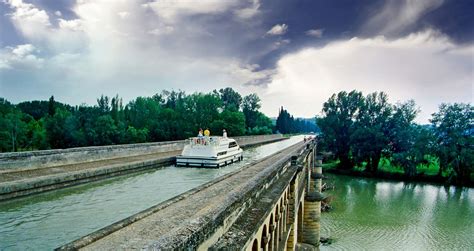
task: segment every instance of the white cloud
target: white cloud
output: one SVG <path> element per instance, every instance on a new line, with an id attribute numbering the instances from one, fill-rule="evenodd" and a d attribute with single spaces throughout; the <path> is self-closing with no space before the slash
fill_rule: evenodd
<path id="1" fill-rule="evenodd" d="M 5 3 L 9 5 L 12 10 L 13 8 L 13 13 L 9 14 L 13 23 L 14 23 L 25 36 L 32 37 L 42 36 L 47 30 L 51 25 L 48 14 L 43 10 L 36 8 L 33 4 L 25 3 L 21 0 L 6 0 Z"/>
<path id="2" fill-rule="evenodd" d="M 181 89 L 191 92 L 198 91 L 206 91 L 225 86 L 231 86 L 245 93 L 255 86 L 243 87 L 245 83 L 260 83 L 269 79 L 272 70 L 261 70 L 232 54 L 235 47 L 251 39 L 252 31 L 246 31 L 244 36 L 235 39 L 230 43 L 222 43 L 222 37 L 217 37 L 209 27 L 215 25 L 209 18 L 189 20 L 189 17 L 196 14 L 219 15 L 225 12 L 231 15 L 237 15 L 232 7 L 241 8 L 245 6 L 237 1 L 205 1 L 198 3 L 178 0 L 176 5 L 171 6 L 171 2 L 163 1 L 162 4 L 169 4 L 171 9 L 154 11 L 159 5 L 143 6 L 141 1 L 80 0 L 71 10 L 78 18 L 73 20 L 59 19 L 57 27 L 50 25 L 44 28 L 42 34 L 25 35 L 25 39 L 37 48 L 41 48 L 41 59 L 37 54 L 33 54 L 42 64 L 42 69 L 32 68 L 19 76 L 14 70 L 6 69 L 13 65 L 10 59 L 6 62 L 0 60 L 3 80 L 9 79 L 4 93 L 5 97 L 17 97 L 13 101 L 46 97 L 52 93 L 62 100 L 73 104 L 94 103 L 97 96 L 101 94 L 112 95 L 119 94 L 127 101 L 138 96 L 149 95 L 165 89 Z M 23 21 L 14 26 L 21 30 Z M 255 37 L 260 38 L 261 32 L 255 32 Z M 126 9 L 129 15 L 119 15 Z M 31 91 L 20 92 L 27 89 Z"/>
<path id="3" fill-rule="evenodd" d="M 392 40 L 381 37 L 364 39 L 354 38 L 349 40 L 333 42 L 321 48 L 307 48 L 295 53 L 288 54 L 280 59 L 277 64 L 276 73 L 263 96 L 263 111 L 267 114 L 276 114 L 279 106 L 283 105 L 298 116 L 314 116 L 321 111 L 322 105 L 332 94 L 344 90 L 349 91 L 355 89 L 362 91 L 366 94 L 375 91 L 383 91 L 389 94 L 392 102 L 414 99 L 421 108 L 421 113 L 418 118 L 418 122 L 427 123 L 431 113 L 435 112 L 440 102 L 473 102 L 473 69 L 474 45 L 460 46 L 453 43 L 445 36 L 431 30 L 427 31 Z"/>
<path id="4" fill-rule="evenodd" d="M 20 57 L 24 57 L 31 53 L 35 51 L 35 47 L 33 45 L 29 44 L 22 44 L 24 45 L 19 45 L 15 48 L 12 49 L 12 53 L 17 56 Z"/>
<path id="5" fill-rule="evenodd" d="M 260 13 L 259 8 L 260 8 L 260 4 L 259 0 L 250 0 L 250 6 L 235 10 L 234 12 L 237 17 L 241 19 L 246 20 L 254 17 Z"/>
<path id="6" fill-rule="evenodd" d="M 289 39 L 279 39 L 279 40 L 274 42 L 272 48 L 270 49 L 274 50 L 278 49 L 283 46 L 290 44 L 291 40 Z"/>
<path id="7" fill-rule="evenodd" d="M 421 1 L 415 0 L 388 0 L 378 13 L 368 20 L 363 29 L 378 33 L 384 35 L 396 35 L 405 30 L 418 21 L 420 17 L 433 10 L 441 6 L 444 2 L 444 0 L 425 0 Z"/>
<path id="8" fill-rule="evenodd" d="M 43 67 L 44 59 L 37 56 L 36 54 L 38 51 L 33 45 L 29 44 L 22 44 L 24 45 L 19 45 L 15 47 L 7 47 L 1 50 L 0 51 L 0 58 L 3 58 L 0 62 L 0 70 L 14 69 L 19 70 L 17 69 L 34 68 L 34 69 Z"/>
<path id="9" fill-rule="evenodd" d="M 149 7 L 159 16 L 166 22 L 171 23 L 176 22 L 180 17 L 188 15 L 205 14 L 212 14 L 221 13 L 228 10 L 233 7 L 237 6 L 239 1 L 235 0 L 202 0 L 198 1 L 180 0 L 158 0 L 144 5 L 145 7 Z"/>
<path id="10" fill-rule="evenodd" d="M 61 17 L 62 15 L 63 14 L 59 11 L 56 11 L 54 12 L 56 16 Z"/>
<path id="11" fill-rule="evenodd" d="M 306 31 L 306 35 L 318 38 L 321 38 L 323 34 L 324 29 L 313 29 Z"/>
<path id="12" fill-rule="evenodd" d="M 125 19 L 130 16 L 130 13 L 125 11 L 122 11 L 117 13 L 120 18 Z"/>
<path id="13" fill-rule="evenodd" d="M 171 26 L 165 26 L 161 28 L 156 28 L 154 29 L 149 31 L 148 33 L 154 35 L 158 36 L 160 35 L 164 35 L 172 33 L 174 30 L 175 29 Z"/>
<path id="14" fill-rule="evenodd" d="M 286 24 L 278 24 L 274 26 L 265 34 L 272 35 L 282 35 L 286 33 L 288 29 L 288 25 Z"/>
<path id="15" fill-rule="evenodd" d="M 79 31 L 83 30 L 82 23 L 83 22 L 79 19 L 70 20 L 58 19 L 59 21 L 59 27 L 62 29 L 67 29 L 73 31 Z"/>

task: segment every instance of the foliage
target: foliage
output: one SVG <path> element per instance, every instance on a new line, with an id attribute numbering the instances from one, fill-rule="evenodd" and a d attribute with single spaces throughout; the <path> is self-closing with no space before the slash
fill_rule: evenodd
<path id="1" fill-rule="evenodd" d="M 242 101 L 242 96 L 231 88 L 229 87 L 228 87 L 224 89 L 220 89 L 218 92 L 214 89 L 214 93 L 219 96 L 222 101 L 224 110 L 234 111 L 239 111 Z"/>
<path id="2" fill-rule="evenodd" d="M 366 170 L 370 172 L 376 172 L 383 152 L 389 143 L 389 124 L 392 112 L 392 108 L 388 101 L 388 96 L 382 92 L 378 93 L 376 92 L 368 95 L 364 98 L 361 99 L 360 105 L 350 137 L 350 142 L 352 150 L 353 159 L 357 165 L 362 162 L 366 162 Z"/>
<path id="3" fill-rule="evenodd" d="M 318 131 L 318 127 L 317 129 L 315 122 L 311 123 L 312 122 L 302 119 L 294 119 L 294 117 L 286 110 L 282 107 L 280 108 L 279 114 L 276 121 L 276 130 L 281 133 L 285 134 L 301 132 L 314 132 Z"/>
<path id="4" fill-rule="evenodd" d="M 340 160 L 339 167 L 342 168 L 349 169 L 353 167 L 354 163 L 351 157 L 351 136 L 355 130 L 355 121 L 359 111 L 364 101 L 363 98 L 362 93 L 354 90 L 348 93 L 344 91 L 334 94 L 323 105 L 323 110 L 322 108 L 323 117 L 317 118 L 317 124 L 323 133 L 322 136 L 326 146 L 335 153 L 336 158 Z"/>
<path id="5" fill-rule="evenodd" d="M 471 175 L 474 171 L 474 107 L 469 104 L 462 104 L 456 103 L 454 104 L 443 104 L 439 107 L 439 111 L 433 114 L 431 121 L 436 139 L 436 143 L 435 154 L 439 157 L 440 165 L 440 173 L 451 169 L 453 178 L 462 183 L 469 183 Z"/>
<path id="6" fill-rule="evenodd" d="M 230 87 L 209 93 L 199 93 L 187 94 L 182 91 L 164 91 L 151 97 L 138 97 L 125 105 L 118 95 L 112 98 L 102 95 L 97 100 L 97 104 L 92 106 L 82 105 L 74 107 L 56 101 L 52 95 L 48 101 L 27 101 L 15 105 L 0 97 L 0 152 L 74 147 L 100 145 L 121 144 L 184 139 L 197 134 L 199 128 L 209 128 L 213 134 L 221 134 L 224 128 L 229 136 L 237 136 L 247 134 L 270 134 L 273 130 L 272 121 L 259 110 L 261 106 L 259 97 L 255 94 L 250 94 L 244 98 Z"/>
<path id="7" fill-rule="evenodd" d="M 414 121 L 418 112 L 415 102 L 412 100 L 394 105 L 388 104 L 388 96 L 383 93 L 373 93 L 363 97 L 360 92 L 354 91 L 349 93 L 343 92 L 332 95 L 323 106 L 322 116 L 316 119 L 322 131 L 322 140 L 324 145 L 335 154 L 338 163 L 338 168 L 349 169 L 355 166 L 362 167 L 369 172 L 376 172 L 381 164 L 383 168 L 390 167 L 399 167 L 406 176 L 414 177 L 421 172 L 427 171 L 433 174 L 433 166 L 439 166 L 438 175 L 448 174 L 452 180 L 458 184 L 467 184 L 471 182 L 474 175 L 474 108 L 469 104 L 442 104 L 438 112 L 434 113 L 431 126 L 418 125 Z"/>

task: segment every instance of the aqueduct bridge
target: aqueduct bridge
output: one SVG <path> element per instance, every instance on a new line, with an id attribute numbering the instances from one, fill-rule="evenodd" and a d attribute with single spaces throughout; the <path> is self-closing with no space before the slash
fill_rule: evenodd
<path id="1" fill-rule="evenodd" d="M 316 141 L 301 142 L 298 143 L 289 145 L 262 159 L 257 160 L 236 170 L 170 199 L 142 211 L 60 247 L 57 250 L 127 250 L 134 249 L 157 250 L 207 250 L 304 250 L 318 249 L 319 241 L 320 202 L 323 197 L 321 193 L 321 161 L 316 158 Z M 247 139 L 248 145 L 279 140 L 274 135 L 266 138 Z M 47 170 L 55 170 L 50 167 L 43 167 Z M 25 171 L 36 169 L 25 167 Z M 110 172 L 113 176 L 121 173 Z"/>

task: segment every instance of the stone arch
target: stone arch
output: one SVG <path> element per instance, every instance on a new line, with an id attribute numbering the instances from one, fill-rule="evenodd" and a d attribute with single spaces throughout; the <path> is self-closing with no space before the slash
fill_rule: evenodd
<path id="1" fill-rule="evenodd" d="M 268 243 L 266 240 L 267 238 L 268 240 L 267 228 L 268 227 L 264 224 L 261 236 L 260 243 L 260 248 L 264 250 L 265 251 Z"/>
<path id="2" fill-rule="evenodd" d="M 258 242 L 257 238 L 256 240 L 255 238 L 252 245 L 252 251 L 259 251 Z"/>
<path id="3" fill-rule="evenodd" d="M 271 213 L 269 223 L 269 237 L 268 250 L 271 251 L 276 247 L 275 238 L 276 231 L 275 230 L 274 218 L 273 213 Z"/>
<path id="4" fill-rule="evenodd" d="M 302 202 L 300 202 L 298 207 L 297 222 L 297 240 L 298 242 L 302 242 L 303 224 L 303 206 Z"/>
<path id="5" fill-rule="evenodd" d="M 275 233 L 274 238 L 275 246 L 275 250 L 278 250 L 278 247 L 280 236 L 279 232 L 280 234 L 279 220 L 280 222 L 279 213 L 279 207 L 278 202 L 275 209 Z"/>
<path id="6" fill-rule="evenodd" d="M 281 238 L 283 234 L 284 230 L 283 221 L 283 216 L 279 222 L 279 239 L 277 240 L 281 241 L 282 238 Z"/>

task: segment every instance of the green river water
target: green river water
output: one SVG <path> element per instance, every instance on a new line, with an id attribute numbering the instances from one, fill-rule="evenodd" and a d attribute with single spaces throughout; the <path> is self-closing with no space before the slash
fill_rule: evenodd
<path id="1" fill-rule="evenodd" d="M 322 246 L 320 250 L 474 250 L 474 188 L 459 188 L 420 183 L 397 182 L 332 175 L 327 175 L 331 178 L 327 182 L 335 185 L 335 189 L 325 192 L 332 196 L 333 211 L 326 213 L 322 213 L 321 226 L 321 236 L 333 238 L 334 242 L 327 246 Z"/>

